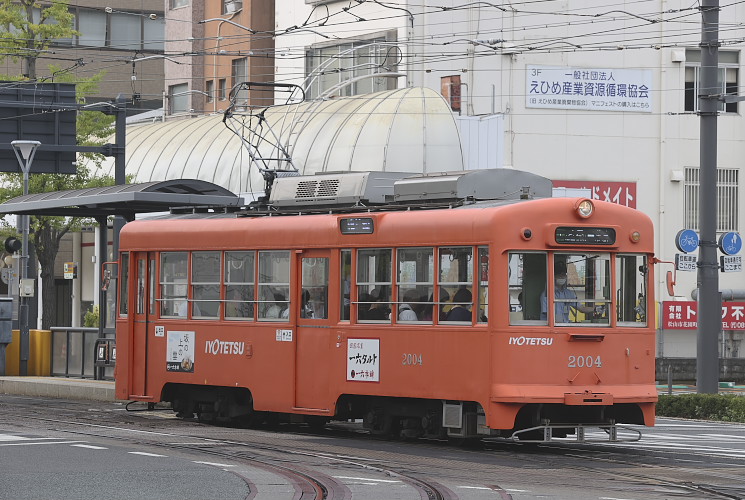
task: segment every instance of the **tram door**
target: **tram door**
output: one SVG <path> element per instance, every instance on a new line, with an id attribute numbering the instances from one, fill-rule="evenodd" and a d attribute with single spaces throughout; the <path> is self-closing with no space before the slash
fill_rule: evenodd
<path id="1" fill-rule="evenodd" d="M 133 267 L 130 272 L 134 275 L 133 283 L 135 287 L 134 302 L 130 310 L 133 317 L 132 348 L 130 362 L 130 385 L 131 396 L 142 396 L 147 395 L 146 388 L 148 349 L 148 321 L 155 313 L 154 289 L 155 283 L 155 254 L 140 253 L 134 253 L 131 263 Z"/>
<path id="2" fill-rule="evenodd" d="M 330 251 L 326 250 L 307 250 L 298 254 L 299 261 L 300 287 L 295 288 L 295 309 L 297 330 L 296 351 L 296 364 L 295 407 L 328 410 L 329 380 L 329 356 L 331 329 L 329 310 Z"/>

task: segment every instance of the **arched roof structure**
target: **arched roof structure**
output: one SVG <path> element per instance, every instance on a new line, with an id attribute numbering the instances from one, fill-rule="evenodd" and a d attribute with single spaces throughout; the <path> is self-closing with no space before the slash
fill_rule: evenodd
<path id="1" fill-rule="evenodd" d="M 416 87 L 399 89 L 360 96 L 341 98 L 268 108 L 265 114 L 266 122 L 289 152 L 300 174 L 347 171 L 378 171 L 424 173 L 464 170 L 460 141 L 456 122 L 446 101 L 432 89 Z M 223 114 L 128 127 L 127 132 L 126 174 L 134 176 L 134 183 L 183 178 L 201 179 L 221 186 L 235 193 L 260 192 L 265 182 L 257 169 L 252 167 L 248 152 L 242 147 L 240 138 L 223 123 Z"/>

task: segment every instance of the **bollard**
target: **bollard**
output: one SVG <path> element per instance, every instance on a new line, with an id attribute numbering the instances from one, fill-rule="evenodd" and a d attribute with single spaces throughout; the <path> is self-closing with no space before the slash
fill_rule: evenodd
<path id="1" fill-rule="evenodd" d="M 13 297 L 0 297 L 0 376 L 4 376 L 6 373 L 6 346 L 12 342 L 12 313 Z"/>
<path id="2" fill-rule="evenodd" d="M 668 365 L 667 369 L 668 387 L 668 395 L 672 395 L 673 390 L 672 383 L 672 366 Z"/>

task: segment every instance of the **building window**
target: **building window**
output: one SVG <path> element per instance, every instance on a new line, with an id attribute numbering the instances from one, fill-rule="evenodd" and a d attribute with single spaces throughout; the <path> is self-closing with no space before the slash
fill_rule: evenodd
<path id="1" fill-rule="evenodd" d="M 699 112 L 699 94 L 701 66 L 701 51 L 696 49 L 686 50 L 685 87 L 685 111 Z M 719 58 L 718 79 L 721 94 L 738 95 L 738 82 L 739 52 L 735 51 L 719 51 Z M 730 113 L 737 113 L 737 102 L 730 103 L 718 102 L 718 110 Z"/>
<path id="2" fill-rule="evenodd" d="M 226 79 L 223 78 L 218 80 L 218 99 L 222 101 L 223 100 L 225 100 L 227 96 Z"/>
<path id="3" fill-rule="evenodd" d="M 719 168 L 717 172 L 717 232 L 721 233 L 740 230 L 738 217 L 739 211 L 739 169 L 727 169 Z M 687 167 L 685 171 L 685 227 L 694 230 L 699 230 L 700 171 L 699 167 Z"/>
<path id="4" fill-rule="evenodd" d="M 397 88 L 395 78 L 375 77 L 363 78 L 347 85 L 341 85 L 350 80 L 369 75 L 386 72 L 395 72 L 400 53 L 396 47 L 389 43 L 394 38 L 382 36 L 366 40 L 328 46 L 320 46 L 312 48 L 306 52 L 306 92 L 308 98 L 315 98 L 332 89 L 336 89 L 331 94 L 338 96 L 349 96 L 369 93 Z"/>
<path id="5" fill-rule="evenodd" d="M 207 102 L 212 102 L 214 99 L 214 80 L 207 80 L 206 83 L 206 94 L 207 94 L 206 98 Z"/>
<path id="6" fill-rule="evenodd" d="M 172 9 L 177 8 L 184 7 L 189 5 L 189 0 L 170 0 L 170 8 Z"/>
<path id="7" fill-rule="evenodd" d="M 188 84 L 186 83 L 169 86 L 169 114 L 186 113 L 189 108 L 189 103 Z"/>
<path id="8" fill-rule="evenodd" d="M 89 47 L 106 47 L 118 50 L 142 50 L 158 52 L 162 52 L 164 48 L 164 40 L 165 22 L 162 15 L 157 13 L 154 19 L 150 18 L 149 13 L 141 11 L 126 12 L 120 11 L 108 13 L 93 9 L 71 6 L 69 11 L 75 18 L 71 27 L 77 27 L 79 34 L 69 38 L 56 39 L 51 42 L 55 45 Z M 40 9 L 33 9 L 34 22 L 39 22 Z"/>
<path id="9" fill-rule="evenodd" d="M 241 10 L 242 8 L 242 0 L 222 0 L 222 11 L 223 15 L 228 14 L 232 14 Z"/>
<path id="10" fill-rule="evenodd" d="M 238 92 L 235 89 L 238 84 L 248 81 L 247 58 L 233 59 L 231 65 L 231 94 L 236 93 L 230 97 L 235 99 L 236 104 L 240 106 L 244 106 L 247 104 L 248 94 L 248 90 L 245 89 Z"/>

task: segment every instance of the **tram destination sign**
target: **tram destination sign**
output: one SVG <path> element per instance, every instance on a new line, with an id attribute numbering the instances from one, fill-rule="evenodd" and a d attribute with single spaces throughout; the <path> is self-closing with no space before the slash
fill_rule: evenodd
<path id="1" fill-rule="evenodd" d="M 555 239 L 558 244 L 573 244 L 594 245 L 603 246 L 616 244 L 616 231 L 612 228 L 590 227 L 577 227 L 561 226 L 556 228 L 555 233 Z"/>
<path id="2" fill-rule="evenodd" d="M 372 234 L 374 231 L 374 226 L 373 219 L 368 217 L 357 217 L 353 218 L 342 218 L 340 221 L 340 230 L 342 234 Z"/>

